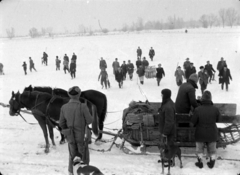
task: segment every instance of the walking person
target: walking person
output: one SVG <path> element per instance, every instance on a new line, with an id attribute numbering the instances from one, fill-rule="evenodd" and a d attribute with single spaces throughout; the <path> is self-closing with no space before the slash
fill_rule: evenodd
<path id="1" fill-rule="evenodd" d="M 63 65 L 63 69 L 66 75 L 66 69 L 69 73 L 70 72 L 69 67 L 69 61 L 65 56 L 64 58 Z"/>
<path id="2" fill-rule="evenodd" d="M 120 66 L 119 61 L 118 63 L 118 58 L 115 58 L 115 61 L 112 63 L 113 71 L 114 76 L 116 72 Z"/>
<path id="3" fill-rule="evenodd" d="M 130 80 L 132 80 L 133 76 L 134 68 L 133 62 L 132 64 L 130 60 L 128 60 L 127 69 L 127 71 L 129 75 Z"/>
<path id="4" fill-rule="evenodd" d="M 76 64 L 75 60 L 71 60 L 70 67 L 70 71 L 71 77 L 72 79 L 76 77 Z"/>
<path id="5" fill-rule="evenodd" d="M 191 75 L 195 73 L 196 73 L 196 68 L 195 68 L 193 63 L 190 63 L 190 64 L 189 68 L 188 66 L 185 72 L 186 81 L 187 80 L 188 80 L 190 76 Z"/>
<path id="6" fill-rule="evenodd" d="M 207 64 L 205 65 L 205 69 L 207 72 L 209 76 L 209 81 L 208 81 L 211 85 L 211 81 L 215 79 L 214 78 L 215 71 L 212 66 L 212 64 L 210 64 L 210 61 L 207 61 Z"/>
<path id="7" fill-rule="evenodd" d="M 22 66 L 24 71 L 25 75 L 27 75 L 27 65 L 25 61 L 24 61 Z"/>
<path id="8" fill-rule="evenodd" d="M 107 64 L 105 60 L 104 60 L 102 56 L 101 59 L 99 63 L 99 66 L 100 70 L 106 69 L 107 68 Z"/>
<path id="9" fill-rule="evenodd" d="M 138 57 L 136 63 L 137 70 L 142 64 L 142 62 L 140 58 L 141 57 Z"/>
<path id="10" fill-rule="evenodd" d="M 124 60 L 123 63 L 121 66 L 122 71 L 123 75 L 123 80 L 126 80 L 127 69 L 127 65 Z"/>
<path id="11" fill-rule="evenodd" d="M 207 157 L 210 157 L 210 161 L 206 163 L 209 168 L 213 168 L 215 164 L 216 156 L 216 143 L 218 139 L 218 129 L 216 123 L 219 121 L 220 115 L 218 108 L 213 105 L 212 98 L 210 91 L 204 91 L 201 101 L 201 106 L 195 108 L 191 121 L 196 128 L 195 133 L 196 148 L 197 158 L 198 161 L 194 164 L 199 168 L 203 168 L 203 164 L 202 160 L 203 158 L 205 144 L 207 148 Z"/>
<path id="12" fill-rule="evenodd" d="M 35 68 L 33 60 L 32 61 L 31 57 L 29 57 L 29 68 L 31 73 L 32 71 L 32 69 L 36 71 L 37 71 Z"/>
<path id="13" fill-rule="evenodd" d="M 219 84 L 221 84 L 221 88 L 223 91 L 224 87 L 224 83 L 226 87 L 226 91 L 228 91 L 228 86 L 230 83 L 230 78 L 232 81 L 232 75 L 231 77 L 230 69 L 227 68 L 227 66 L 226 64 L 220 72 L 219 75 Z"/>
<path id="14" fill-rule="evenodd" d="M 145 57 L 143 57 L 142 65 L 145 70 L 147 66 L 148 67 L 149 66 L 149 62 L 147 61 Z"/>
<path id="15" fill-rule="evenodd" d="M 123 83 L 123 73 L 121 68 L 119 67 L 117 71 L 115 73 L 115 78 L 118 83 L 120 89 L 121 87 L 122 89 Z"/>
<path id="16" fill-rule="evenodd" d="M 144 80 L 145 70 L 141 64 L 140 66 L 137 70 L 137 75 L 138 73 L 140 83 L 143 84 L 144 84 Z"/>
<path id="17" fill-rule="evenodd" d="M 45 52 L 43 52 L 43 59 L 42 57 L 43 61 L 42 64 L 45 64 L 47 67 L 48 61 L 48 54 Z"/>
<path id="18" fill-rule="evenodd" d="M 201 87 L 201 91 L 203 95 L 204 90 L 207 88 L 208 80 L 209 77 L 207 72 L 202 65 L 201 67 L 200 65 L 200 71 L 198 73 L 199 83 Z"/>
<path id="19" fill-rule="evenodd" d="M 152 62 L 153 60 L 154 55 L 155 57 L 155 52 L 153 48 L 151 46 L 151 49 L 149 51 L 149 56 L 151 60 Z"/>
<path id="20" fill-rule="evenodd" d="M 218 62 L 217 66 L 217 70 L 219 71 L 220 74 L 220 71 L 225 67 L 223 66 L 227 66 L 227 64 L 223 57 L 220 58 L 222 59 Z"/>
<path id="21" fill-rule="evenodd" d="M 138 46 L 137 53 L 137 57 L 141 59 L 142 53 L 142 49 L 139 47 Z"/>
<path id="22" fill-rule="evenodd" d="M 105 89 L 107 89 L 108 81 L 109 81 L 108 78 L 108 74 L 106 70 L 104 69 L 102 69 L 98 77 L 98 82 L 100 80 L 102 87 L 103 90 L 105 84 Z M 109 87 L 110 89 L 110 84 Z"/>
<path id="23" fill-rule="evenodd" d="M 59 70 L 60 70 L 60 66 L 61 60 L 60 61 L 57 55 L 56 57 L 56 71 Z"/>
<path id="24" fill-rule="evenodd" d="M 175 70 L 175 74 L 174 74 L 176 78 L 176 82 L 179 87 L 183 82 L 183 77 L 185 77 L 184 71 L 182 70 L 180 66 L 178 66 L 176 72 Z"/>
<path id="25" fill-rule="evenodd" d="M 183 65 L 183 68 L 186 75 L 186 70 L 190 67 L 190 63 L 189 58 L 186 58 L 186 60 Z"/>
<path id="26" fill-rule="evenodd" d="M 88 125 L 92 123 L 93 121 L 93 117 L 92 117 L 86 104 L 79 101 L 79 98 L 81 94 L 81 90 L 78 86 L 74 86 L 68 90 L 68 94 L 70 98 L 69 102 L 66 104 L 62 106 L 60 114 L 59 124 L 60 128 L 61 126 L 62 132 L 66 129 L 71 128 L 74 134 L 73 137 L 73 141 L 67 139 L 71 137 L 66 136 L 67 140 L 68 140 L 69 160 L 68 167 L 69 175 L 73 175 L 73 160 L 75 156 L 80 156 L 85 164 L 89 164 L 90 160 L 90 157 L 88 147 L 84 145 L 89 141 L 87 140 L 86 142 L 86 138 L 85 135 L 87 135 L 88 131 Z"/>
<path id="27" fill-rule="evenodd" d="M 74 52 L 71 59 L 72 60 L 76 63 L 77 58 L 77 54 L 76 56 Z"/>
<path id="28" fill-rule="evenodd" d="M 156 72 L 157 84 L 159 87 L 160 83 L 160 82 L 163 77 L 165 77 L 165 73 L 163 67 L 162 69 L 161 64 L 158 64 L 158 68 L 156 69 L 157 73 Z"/>

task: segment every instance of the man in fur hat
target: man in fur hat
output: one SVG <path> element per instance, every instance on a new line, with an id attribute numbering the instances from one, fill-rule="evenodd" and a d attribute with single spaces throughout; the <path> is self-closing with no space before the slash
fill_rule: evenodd
<path id="1" fill-rule="evenodd" d="M 83 159 L 84 163 L 89 164 L 90 160 L 89 159 L 89 150 L 84 148 L 86 148 L 84 144 L 86 144 L 85 140 L 85 136 L 87 133 L 87 126 L 93 122 L 93 118 L 90 113 L 86 104 L 79 101 L 79 98 L 81 94 L 81 89 L 77 86 L 73 86 L 73 87 L 69 89 L 68 94 L 70 98 L 69 102 L 67 104 L 63 105 L 61 109 L 60 116 L 59 124 L 62 130 L 69 128 L 73 128 L 72 129 L 74 133 L 74 142 L 70 142 L 67 137 L 68 142 L 69 156 L 69 163 L 68 167 L 69 175 L 73 175 L 73 160 L 75 156 L 79 156 Z"/>

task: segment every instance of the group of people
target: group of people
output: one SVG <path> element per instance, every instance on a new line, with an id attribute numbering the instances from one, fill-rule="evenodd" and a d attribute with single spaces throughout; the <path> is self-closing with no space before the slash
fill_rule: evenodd
<path id="1" fill-rule="evenodd" d="M 63 60 L 63 68 L 65 75 L 68 70 L 68 73 L 70 73 L 72 79 L 74 79 L 76 76 L 76 64 L 77 56 L 74 52 L 71 59 L 70 68 L 69 65 L 69 58 L 67 54 L 64 55 Z M 61 60 L 60 61 L 57 55 L 56 58 L 56 70 L 60 70 L 60 66 Z"/>
<path id="2" fill-rule="evenodd" d="M 152 62 L 155 55 L 155 50 L 151 47 L 149 51 L 149 57 L 151 60 Z M 137 51 L 137 58 L 140 58 L 141 60 L 142 54 L 142 49 L 139 47 L 138 46 L 136 53 Z"/>
<path id="3" fill-rule="evenodd" d="M 36 71 L 37 72 L 36 68 L 35 70 L 35 65 L 31 57 L 29 57 L 29 69 L 31 73 L 32 71 L 32 69 Z M 24 61 L 22 66 L 24 71 L 24 74 L 27 75 L 27 65 L 25 61 Z"/>

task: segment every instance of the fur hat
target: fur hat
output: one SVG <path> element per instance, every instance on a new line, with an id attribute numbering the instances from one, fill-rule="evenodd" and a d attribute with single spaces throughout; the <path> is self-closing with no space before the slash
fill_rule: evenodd
<path id="1" fill-rule="evenodd" d="M 171 90 L 169 89 L 164 89 L 160 92 L 162 93 L 164 99 L 169 99 L 171 96 Z"/>
<path id="2" fill-rule="evenodd" d="M 68 90 L 68 94 L 70 97 L 71 98 L 77 97 L 80 96 L 81 92 L 80 88 L 78 86 L 74 86 L 72 87 Z"/>
<path id="3" fill-rule="evenodd" d="M 207 91 L 204 91 L 202 96 L 202 100 L 212 100 L 212 97 L 211 92 L 206 90 Z"/>
<path id="4" fill-rule="evenodd" d="M 196 73 L 194 73 L 190 75 L 189 80 L 191 80 L 195 82 L 196 84 L 198 80 L 198 77 Z"/>
<path id="5" fill-rule="evenodd" d="M 204 69 L 204 67 L 202 66 L 200 66 L 200 69 Z"/>

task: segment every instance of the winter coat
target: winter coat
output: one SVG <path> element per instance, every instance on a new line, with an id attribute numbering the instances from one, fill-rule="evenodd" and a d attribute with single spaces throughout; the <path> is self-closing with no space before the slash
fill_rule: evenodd
<path id="1" fill-rule="evenodd" d="M 31 59 L 30 58 L 29 64 L 30 68 L 33 68 L 34 66 L 33 60 Z"/>
<path id="2" fill-rule="evenodd" d="M 118 61 L 114 61 L 112 64 L 113 69 L 116 71 L 117 71 L 117 70 L 120 66 L 119 62 Z"/>
<path id="3" fill-rule="evenodd" d="M 142 63 L 142 65 L 144 69 L 148 66 L 149 66 L 149 62 L 147 60 L 143 60 Z"/>
<path id="4" fill-rule="evenodd" d="M 115 78 L 117 82 L 122 82 L 123 80 L 123 72 L 118 70 L 115 72 Z"/>
<path id="5" fill-rule="evenodd" d="M 137 56 L 141 56 L 142 55 L 142 51 L 139 47 L 137 50 Z"/>
<path id="6" fill-rule="evenodd" d="M 219 61 L 217 65 L 217 70 L 220 71 L 221 71 L 226 64 L 227 67 L 226 61 Z"/>
<path id="7" fill-rule="evenodd" d="M 174 76 L 175 74 L 176 80 L 176 82 L 180 82 L 179 81 L 183 82 L 183 78 L 185 75 L 183 71 L 184 70 L 176 70 Z"/>
<path id="8" fill-rule="evenodd" d="M 190 67 L 190 61 L 185 61 L 183 65 L 184 70 L 185 70 Z"/>
<path id="9" fill-rule="evenodd" d="M 149 57 L 151 57 L 155 56 L 155 52 L 154 49 L 150 49 L 149 52 Z"/>
<path id="10" fill-rule="evenodd" d="M 99 67 L 101 70 L 104 69 L 106 69 L 107 68 L 107 64 L 105 60 L 100 60 Z"/>
<path id="11" fill-rule="evenodd" d="M 70 72 L 76 72 L 76 64 L 77 63 L 74 62 L 70 63 Z"/>
<path id="12" fill-rule="evenodd" d="M 143 67 L 139 67 L 137 71 L 138 76 L 141 77 L 145 75 L 145 69 Z"/>
<path id="13" fill-rule="evenodd" d="M 141 60 L 137 60 L 136 63 L 136 67 L 138 68 L 142 65 L 142 61 Z"/>
<path id="14" fill-rule="evenodd" d="M 101 78 L 101 81 L 107 80 L 108 79 L 108 75 L 106 71 L 104 70 L 102 70 L 99 75 L 98 80 Z"/>
<path id="15" fill-rule="evenodd" d="M 59 67 L 61 62 L 61 60 L 57 59 L 56 60 L 56 66 Z"/>
<path id="16" fill-rule="evenodd" d="M 219 77 L 223 77 L 221 78 L 220 79 L 221 82 L 218 83 L 220 83 L 224 82 L 225 83 L 230 84 L 230 80 L 229 79 L 233 80 L 232 79 L 232 77 L 229 69 L 227 67 L 227 69 L 225 72 L 224 69 L 221 70 L 219 74 Z"/>
<path id="17" fill-rule="evenodd" d="M 161 67 L 162 68 L 157 68 L 156 71 L 157 71 L 156 75 L 156 79 L 157 78 L 161 79 L 164 75 L 165 77 L 165 73 L 163 68 Z"/>
<path id="18" fill-rule="evenodd" d="M 27 64 L 26 63 L 22 63 L 24 64 L 22 65 L 24 70 L 28 69 L 27 68 Z"/>
<path id="19" fill-rule="evenodd" d="M 134 67 L 133 63 L 128 63 L 127 66 L 127 70 L 129 74 L 132 74 L 134 71 Z"/>
<path id="20" fill-rule="evenodd" d="M 196 73 L 196 70 L 194 66 L 192 67 L 188 67 L 185 72 L 186 79 L 188 79 L 189 78 L 191 74 Z"/>
<path id="21" fill-rule="evenodd" d="M 196 99 L 195 90 L 195 88 L 198 88 L 195 82 L 191 80 L 186 81 L 188 82 L 182 84 L 179 88 L 175 103 L 176 112 L 179 113 L 189 113 L 191 109 L 191 105 L 194 109 L 195 108 L 198 106 Z"/>
<path id="22" fill-rule="evenodd" d="M 204 83 L 206 86 L 208 83 L 208 77 L 209 77 L 207 73 L 208 72 L 203 71 L 205 72 L 199 71 L 198 74 L 199 79 L 199 83 L 200 85 Z"/>
<path id="23" fill-rule="evenodd" d="M 195 141 L 198 142 L 216 142 L 218 139 L 218 130 L 216 124 L 216 122 L 218 122 L 220 117 L 220 113 L 217 107 L 213 106 L 212 101 L 208 100 L 202 100 L 201 104 L 203 104 L 201 106 L 197 107 L 194 111 L 193 117 L 191 118 L 191 122 L 196 126 L 195 135 Z"/>
<path id="24" fill-rule="evenodd" d="M 93 122 L 93 117 L 92 117 L 86 104 L 84 103 L 82 103 L 78 100 L 74 99 L 70 99 L 68 103 L 62 106 L 60 114 L 59 126 L 60 124 L 61 129 L 66 129 L 72 126 L 73 126 L 75 141 L 79 143 L 83 143 L 84 139 L 85 129 L 85 127 Z"/>
<path id="25" fill-rule="evenodd" d="M 68 67 L 69 61 L 68 61 L 64 59 L 63 64 L 64 66 Z"/>
<path id="26" fill-rule="evenodd" d="M 69 62 L 69 58 L 66 54 L 64 57 L 64 61 L 65 60 Z"/>
<path id="27" fill-rule="evenodd" d="M 205 65 L 205 69 L 210 77 L 211 76 L 213 75 L 213 71 L 214 73 L 215 71 L 212 66 L 212 64 L 207 64 Z"/>
<path id="28" fill-rule="evenodd" d="M 74 53 L 74 56 L 73 54 L 71 60 L 74 60 L 76 63 L 77 57 Z"/>
<path id="29" fill-rule="evenodd" d="M 121 67 L 123 74 L 126 74 L 127 72 L 127 64 L 122 64 Z"/>
<path id="30" fill-rule="evenodd" d="M 48 54 L 44 52 L 43 55 L 44 60 L 48 58 Z"/>

